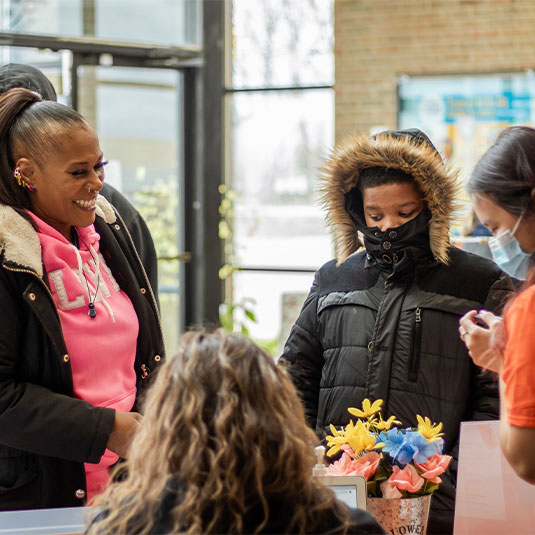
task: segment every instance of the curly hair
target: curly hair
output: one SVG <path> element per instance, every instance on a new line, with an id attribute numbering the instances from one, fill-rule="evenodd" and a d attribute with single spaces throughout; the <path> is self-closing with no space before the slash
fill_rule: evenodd
<path id="1" fill-rule="evenodd" d="M 183 335 L 177 354 L 162 366 L 145 400 L 145 415 L 139 432 L 132 443 L 130 457 L 120 471 L 121 480 L 112 483 L 94 503 L 96 510 L 105 511 L 91 521 L 87 534 L 150 534 L 162 512 L 162 500 L 170 481 L 177 481 L 180 488 L 165 511 L 166 523 L 172 533 L 260 533 L 270 519 L 270 503 L 285 503 L 291 512 L 284 530 L 288 533 L 308 533 L 320 524 L 330 526 L 339 533 L 345 533 L 349 526 L 348 510 L 338 505 L 333 493 L 311 477 L 315 459 L 313 450 L 318 438 L 306 424 L 302 405 L 285 370 L 251 341 L 242 336 L 218 330 L 213 333 L 191 332 Z M 262 512 L 251 525 L 251 515 L 245 516 L 253 508 Z"/>

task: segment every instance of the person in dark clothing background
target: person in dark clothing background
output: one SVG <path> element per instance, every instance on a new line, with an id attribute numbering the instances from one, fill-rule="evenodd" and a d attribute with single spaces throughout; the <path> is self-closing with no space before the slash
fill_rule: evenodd
<path id="1" fill-rule="evenodd" d="M 104 197 L 114 206 L 122 219 L 129 232 L 153 290 L 155 297 L 158 303 L 158 286 L 157 257 L 155 247 L 147 225 L 139 213 L 123 194 L 109 184 L 104 183 L 100 193 Z M 38 69 L 30 65 L 9 63 L 0 67 L 0 95 L 13 88 L 24 88 L 37 92 L 45 100 L 57 101 L 57 94 L 50 80 Z"/>
<path id="2" fill-rule="evenodd" d="M 450 246 L 449 229 L 455 206 L 458 187 L 455 175 L 446 166 L 425 133 L 415 130 L 383 132 L 370 138 L 366 135 L 351 136 L 341 142 L 325 165 L 322 178 L 323 201 L 337 246 L 337 258 L 318 269 L 313 285 L 286 343 L 280 362 L 286 364 L 303 402 L 308 421 L 320 437 L 326 437 L 329 425 L 342 426 L 349 422 L 348 407 L 360 407 L 364 398 L 384 400 L 384 418 L 395 415 L 407 426 L 417 426 L 416 414 L 425 415 L 435 422 L 443 422 L 445 435 L 444 453 L 452 456 L 453 460 L 438 490 L 433 494 L 428 533 L 452 533 L 460 421 L 498 418 L 498 393 L 495 379 L 481 371 L 471 360 L 457 333 L 459 318 L 472 307 L 498 311 L 513 289 L 509 277 L 491 261 Z"/>

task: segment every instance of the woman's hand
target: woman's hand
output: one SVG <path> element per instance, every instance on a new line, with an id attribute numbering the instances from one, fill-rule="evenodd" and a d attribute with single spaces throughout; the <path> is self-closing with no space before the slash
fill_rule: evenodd
<path id="1" fill-rule="evenodd" d="M 479 312 L 479 317 L 488 325 L 488 328 L 477 325 L 475 316 L 478 312 L 473 310 L 465 314 L 459 321 L 459 332 L 461 337 L 468 349 L 470 355 L 476 365 L 495 372 L 500 373 L 503 367 L 503 350 L 505 346 L 505 333 L 502 319 L 488 311 L 483 310 Z"/>
<path id="2" fill-rule="evenodd" d="M 133 412 L 126 412 L 116 411 L 115 416 L 115 420 L 113 429 L 108 439 L 107 448 L 118 455 L 122 458 L 127 458 L 130 445 L 134 436 L 140 425 L 142 417 L 139 413 Z"/>

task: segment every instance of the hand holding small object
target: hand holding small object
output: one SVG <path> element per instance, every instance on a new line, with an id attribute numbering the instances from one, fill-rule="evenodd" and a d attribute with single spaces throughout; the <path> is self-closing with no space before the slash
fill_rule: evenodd
<path id="1" fill-rule="evenodd" d="M 462 317 L 459 322 L 459 333 L 467 348 L 471 357 L 476 365 L 495 372 L 500 373 L 503 367 L 503 352 L 505 344 L 505 334 L 502 318 L 484 310 L 479 311 L 471 310 Z"/>

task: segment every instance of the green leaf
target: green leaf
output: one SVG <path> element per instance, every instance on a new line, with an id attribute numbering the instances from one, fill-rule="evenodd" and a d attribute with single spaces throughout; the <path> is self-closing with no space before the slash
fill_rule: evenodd
<path id="1" fill-rule="evenodd" d="M 253 311 L 249 310 L 250 309 L 245 309 L 244 312 L 247 318 L 251 320 L 252 322 L 256 323 L 257 321 L 256 317 Z"/>
<path id="2" fill-rule="evenodd" d="M 367 492 L 368 496 L 375 497 L 377 492 L 377 483 L 375 480 L 367 481 Z"/>

